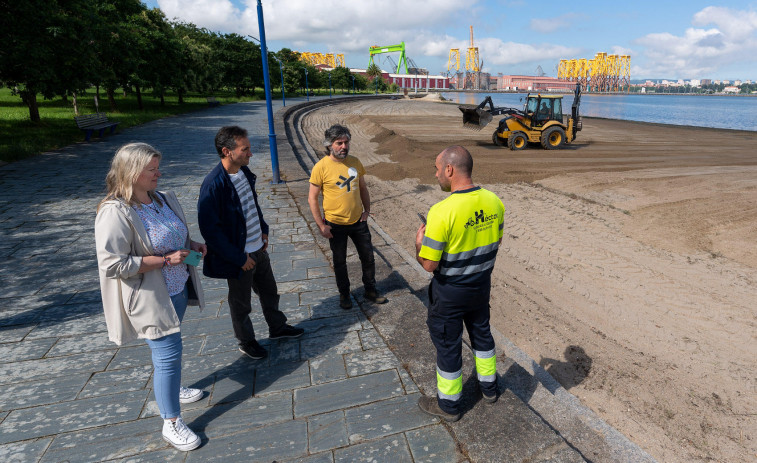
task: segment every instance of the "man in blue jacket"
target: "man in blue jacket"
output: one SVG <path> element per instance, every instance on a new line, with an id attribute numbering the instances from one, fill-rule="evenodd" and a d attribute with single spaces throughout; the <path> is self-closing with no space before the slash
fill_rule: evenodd
<path id="1" fill-rule="evenodd" d="M 247 166 L 252 155 L 250 142 L 246 130 L 236 126 L 227 126 L 220 129 L 215 138 L 215 145 L 221 161 L 206 177 L 202 183 L 198 204 L 198 220 L 200 231 L 208 247 L 203 266 L 204 275 L 213 278 L 226 278 L 229 290 L 228 295 L 229 308 L 235 335 L 239 342 L 239 351 L 254 359 L 267 357 L 267 351 L 256 341 L 252 323 L 249 317 L 251 310 L 251 290 L 258 296 L 269 331 L 269 339 L 296 338 L 303 334 L 305 330 L 288 325 L 286 316 L 279 309 L 279 297 L 267 250 L 269 228 L 263 217 L 255 188 L 256 177 Z"/>

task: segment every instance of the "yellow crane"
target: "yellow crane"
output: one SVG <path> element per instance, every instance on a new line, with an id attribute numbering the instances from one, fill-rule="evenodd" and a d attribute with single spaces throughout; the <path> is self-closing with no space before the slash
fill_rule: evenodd
<path id="1" fill-rule="evenodd" d="M 466 70 L 470 72 L 479 72 L 480 70 L 479 65 L 479 52 L 478 48 L 474 46 L 473 31 L 473 27 L 471 24 L 470 29 L 470 45 L 466 53 Z"/>

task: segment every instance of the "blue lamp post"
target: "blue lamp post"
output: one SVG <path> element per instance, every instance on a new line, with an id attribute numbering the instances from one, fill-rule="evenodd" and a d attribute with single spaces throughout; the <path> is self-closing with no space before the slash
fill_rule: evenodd
<path id="1" fill-rule="evenodd" d="M 374 76 L 375 86 L 375 93 L 377 96 L 378 92 L 378 77 L 380 76 L 376 76 L 375 78 Z"/>
<path id="2" fill-rule="evenodd" d="M 304 72 L 305 72 L 306 90 L 306 95 L 307 101 L 309 101 L 309 97 L 308 78 L 308 72 L 307 68 L 303 68 Z"/>
<path id="3" fill-rule="evenodd" d="M 352 74 L 350 74 L 350 75 L 352 79 L 352 93 L 355 94 L 355 76 Z"/>
<path id="4" fill-rule="evenodd" d="M 276 137 L 274 126 L 272 107 L 272 102 L 268 64 L 268 55 L 265 34 L 265 30 L 262 6 L 261 0 L 257 0 L 257 12 L 259 27 L 261 52 L 266 99 L 267 112 L 269 129 L 269 143 L 273 175 L 272 184 L 278 184 L 283 183 L 280 178 Z"/>

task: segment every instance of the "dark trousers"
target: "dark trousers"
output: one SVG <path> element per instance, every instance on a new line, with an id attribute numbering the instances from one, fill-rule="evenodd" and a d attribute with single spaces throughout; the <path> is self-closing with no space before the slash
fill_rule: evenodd
<path id="1" fill-rule="evenodd" d="M 366 291 L 375 291 L 376 286 L 375 275 L 375 264 L 371 236 L 367 222 L 359 221 L 350 225 L 340 225 L 325 221 L 330 226 L 333 237 L 328 240 L 332 252 L 337 286 L 340 294 L 347 294 L 351 291 L 346 260 L 348 238 L 351 239 L 356 248 L 362 267 L 362 280 Z"/>
<path id="2" fill-rule="evenodd" d="M 494 350 L 495 344 L 490 329 L 490 308 L 489 304 L 490 284 L 480 288 L 460 287 L 441 284 L 433 278 L 428 288 L 429 302 L 427 323 L 431 339 L 437 351 L 437 368 L 445 372 L 456 372 L 462 369 L 462 335 L 463 325 L 467 329 L 473 350 L 482 352 Z M 438 398 L 440 408 L 450 413 L 458 413 L 460 400 L 455 401 Z M 479 382 L 480 388 L 488 395 L 496 394 L 496 380 L 491 382 Z"/>
<path id="3" fill-rule="evenodd" d="M 227 279 L 228 289 L 228 300 L 234 333 L 241 346 L 247 345 L 255 341 L 255 335 L 252 323 L 249 317 L 252 309 L 251 304 L 251 294 L 252 290 L 258 296 L 264 316 L 269 328 L 269 333 L 275 333 L 286 324 L 287 318 L 279 309 L 279 296 L 268 253 L 260 250 L 249 254 L 256 263 L 252 269 L 243 272 L 239 279 Z"/>

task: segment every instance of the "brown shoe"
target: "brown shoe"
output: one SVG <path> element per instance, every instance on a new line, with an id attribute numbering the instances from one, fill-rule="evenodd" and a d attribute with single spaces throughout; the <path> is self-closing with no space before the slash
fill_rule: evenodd
<path id="1" fill-rule="evenodd" d="M 366 299 L 367 299 L 377 304 L 383 304 L 387 302 L 388 301 L 386 297 L 381 296 L 374 290 L 367 290 L 364 295 Z"/>
<path id="2" fill-rule="evenodd" d="M 440 417 L 450 422 L 454 422 L 459 420 L 461 416 L 461 413 L 455 414 L 447 413 L 439 407 L 438 402 L 436 397 L 421 396 L 418 401 L 418 405 L 421 410 L 428 414 Z"/>

